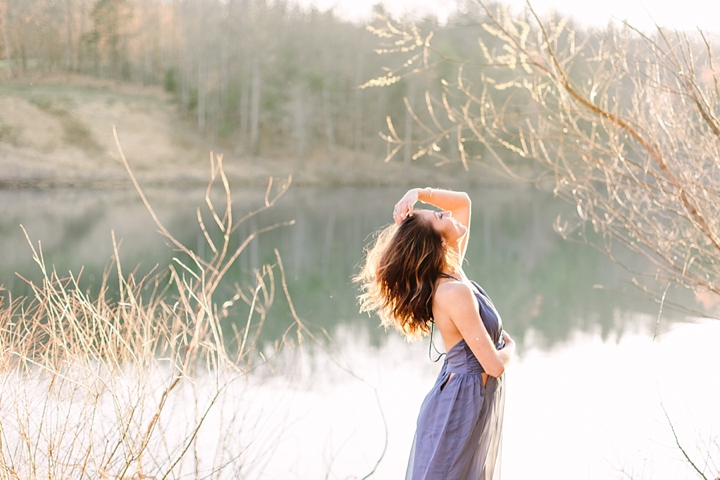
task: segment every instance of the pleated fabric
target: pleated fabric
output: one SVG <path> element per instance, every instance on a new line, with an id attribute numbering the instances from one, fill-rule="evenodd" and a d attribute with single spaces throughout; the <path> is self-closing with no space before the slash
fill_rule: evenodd
<path id="1" fill-rule="evenodd" d="M 485 371 L 463 339 L 448 351 L 440 373 L 433 387 L 422 403 L 405 480 L 491 480 L 500 478 L 500 456 L 505 395 L 504 376 L 499 378 L 489 377 L 486 386 L 482 385 L 481 374 Z M 486 327 L 498 349 L 503 348 L 501 319 L 488 296 L 481 287 L 473 282 L 481 316 Z"/>

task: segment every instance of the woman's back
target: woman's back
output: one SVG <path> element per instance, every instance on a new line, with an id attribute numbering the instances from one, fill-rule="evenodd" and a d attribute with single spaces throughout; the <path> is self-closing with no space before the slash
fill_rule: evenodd
<path id="1" fill-rule="evenodd" d="M 384 326 L 393 326 L 409 338 L 418 338 L 431 332 L 432 324 L 439 329 L 448 352 L 437 380 L 422 404 L 407 472 L 407 480 L 488 480 L 495 477 L 501 434 L 504 403 L 503 373 L 514 351 L 514 342 L 503 330 L 501 320 L 489 297 L 478 285 L 466 280 L 461 268 L 469 240 L 471 202 L 466 193 L 427 189 L 410 189 L 395 206 L 393 214 L 395 223 L 380 232 L 373 247 L 367 251 L 366 262 L 356 280 L 361 283 L 363 292 L 360 296 L 361 310 L 378 312 Z M 416 201 L 432 204 L 442 210 L 414 210 Z"/>
<path id="2" fill-rule="evenodd" d="M 503 377 L 497 378 L 484 376 L 484 369 L 465 340 L 461 339 L 448 349 L 442 369 L 434 385 L 422 404 L 405 480 L 460 480 L 474 479 L 490 480 L 500 474 L 496 467 L 501 441 L 504 400 Z M 491 301 L 479 285 L 473 282 L 476 306 L 490 335 L 498 346 L 502 348 L 502 322 Z"/>

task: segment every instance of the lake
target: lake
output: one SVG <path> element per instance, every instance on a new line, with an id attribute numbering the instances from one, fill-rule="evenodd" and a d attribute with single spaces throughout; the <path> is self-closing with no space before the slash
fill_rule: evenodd
<path id="1" fill-rule="evenodd" d="M 707 466 L 707 452 L 718 463 L 720 375 L 720 323 L 689 317 L 666 306 L 659 317 L 659 307 L 631 285 L 632 275 L 588 246 L 563 240 L 551 227 L 558 214 L 572 219 L 572 209 L 547 194 L 530 187 L 478 187 L 469 192 L 473 200 L 472 234 L 465 272 L 487 289 L 518 345 L 518 355 L 509 368 L 502 469 L 504 478 L 598 479 L 602 478 L 663 479 L 693 478 L 694 474 L 675 443 L 668 417 L 688 454 L 702 469 Z M 333 342 L 310 343 L 286 353 L 291 368 L 258 374 L 252 379 L 258 404 L 272 406 L 265 409 L 264 430 L 277 436 L 260 478 L 364 478 L 378 463 L 373 479 L 402 479 L 419 407 L 441 366 L 428 356 L 429 339 L 408 345 L 397 334 L 377 328 L 378 319 L 358 314 L 355 288 L 351 281 L 371 233 L 391 221 L 391 210 L 404 188 L 302 188 L 293 186 L 277 205 L 242 224 L 235 233 L 241 238 L 257 229 L 294 219 L 295 225 L 278 227 L 253 241 L 231 269 L 221 295 L 235 283 L 248 282 L 253 269 L 275 260 L 274 248 L 280 252 L 287 272 L 289 292 L 299 316 L 317 332 L 327 331 Z M 129 190 L 0 191 L 0 237 L 5 251 L 0 264 L 0 284 L 15 295 L 28 294 L 28 286 L 14 272 L 34 281 L 40 277 L 20 225 L 61 275 L 84 266 L 81 284 L 92 291 L 112 257 L 111 230 L 121 242 L 120 251 L 124 271 L 148 272 L 154 266 L 167 267 L 174 253 L 157 230 L 136 193 Z M 207 255 L 209 247 L 196 222 L 196 207 L 204 204 L 201 189 L 151 189 L 147 195 L 167 229 L 188 246 Z M 278 293 L 260 342 L 269 346 L 291 324 L 288 303 Z M 234 190 L 235 218 L 262 205 L 263 189 Z M 670 289 L 668 298 L 694 307 L 694 298 L 685 291 Z M 628 255 L 623 261 L 634 269 L 647 269 L 642 260 Z"/>

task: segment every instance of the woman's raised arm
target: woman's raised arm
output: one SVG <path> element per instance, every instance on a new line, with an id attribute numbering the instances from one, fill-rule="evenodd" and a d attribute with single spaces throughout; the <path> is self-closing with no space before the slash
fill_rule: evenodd
<path id="1" fill-rule="evenodd" d="M 498 351 L 483 322 L 478 310 L 476 298 L 469 285 L 463 282 L 455 282 L 451 281 L 442 284 L 436 293 L 433 305 L 433 309 L 439 323 L 443 318 L 450 319 L 455 329 L 441 329 L 444 341 L 446 335 L 451 344 L 457 342 L 461 338 L 454 338 L 457 334 L 464 340 L 486 372 L 491 376 L 498 377 L 503 374 L 515 351 L 516 344 L 507 333 L 503 331 L 504 348 Z M 448 335 L 447 330 L 456 330 Z"/>
<path id="2" fill-rule="evenodd" d="M 399 225 L 404 218 L 413 214 L 414 204 L 418 201 L 436 206 L 442 210 L 451 212 L 453 218 L 467 228 L 467 233 L 461 240 L 459 247 L 460 261 L 464 258 L 465 253 L 467 249 L 470 227 L 471 215 L 471 201 L 467 193 L 425 187 L 427 188 L 414 188 L 409 190 L 397 203 L 393 212 L 394 222 Z"/>

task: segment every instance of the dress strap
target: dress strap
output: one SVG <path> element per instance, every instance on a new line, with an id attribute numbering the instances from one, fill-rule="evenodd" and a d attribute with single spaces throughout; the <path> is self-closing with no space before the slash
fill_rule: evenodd
<path id="1" fill-rule="evenodd" d="M 449 278 L 458 281 L 462 281 L 455 276 L 442 272 L 438 275 L 445 278 Z"/>
<path id="2" fill-rule="evenodd" d="M 495 308 L 494 304 L 492 300 L 478 283 L 472 280 L 471 281 L 471 282 L 475 287 L 477 290 L 476 294 L 477 293 L 482 299 L 488 303 L 494 308 Z"/>
<path id="3" fill-rule="evenodd" d="M 441 352 L 435 347 L 433 339 L 434 335 L 434 321 L 431 323 L 430 340 L 428 352 L 429 358 L 435 363 L 439 361 L 442 357 L 447 354 Z M 436 354 L 438 354 L 437 358 L 433 359 L 432 356 L 432 352 L 433 348 L 435 350 Z"/>
<path id="4" fill-rule="evenodd" d="M 431 321 L 431 326 L 429 347 L 428 352 L 429 358 L 434 362 L 438 362 L 446 353 L 441 352 L 435 347 L 433 338 L 434 334 L 435 325 L 434 321 Z M 462 281 L 454 276 L 440 271 L 439 277 L 452 279 L 458 281 Z M 433 349 L 438 356 L 434 360 L 432 355 Z"/>

